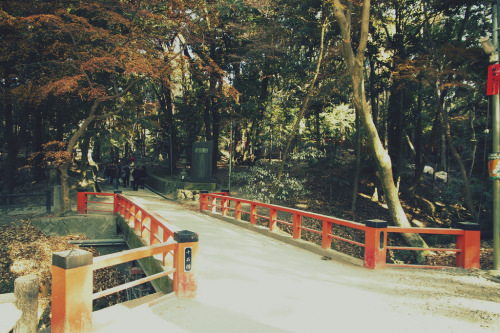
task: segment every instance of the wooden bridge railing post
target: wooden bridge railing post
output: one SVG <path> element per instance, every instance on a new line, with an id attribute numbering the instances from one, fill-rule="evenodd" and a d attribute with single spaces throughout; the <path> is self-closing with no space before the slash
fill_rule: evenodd
<path id="1" fill-rule="evenodd" d="M 242 213 L 241 209 L 242 205 L 241 201 L 236 200 L 235 207 L 235 219 L 237 220 L 241 220 Z"/>
<path id="2" fill-rule="evenodd" d="M 331 249 L 332 243 L 332 239 L 330 235 L 332 232 L 332 222 L 330 221 L 323 220 L 322 237 L 322 248 L 325 249 Z"/>
<path id="3" fill-rule="evenodd" d="M 457 224 L 460 226 L 458 227 L 464 230 L 464 234 L 457 236 L 457 248 L 463 250 L 457 253 L 456 258 L 456 267 L 462 267 L 466 269 L 480 269 L 480 225 L 475 223 L 469 222 L 461 222 Z"/>
<path id="4" fill-rule="evenodd" d="M 77 249 L 53 253 L 52 262 L 52 305 L 51 332 L 55 333 L 64 332 L 78 332 L 80 333 L 92 331 L 92 299 L 93 277 L 93 256 L 91 252 Z"/>
<path id="5" fill-rule="evenodd" d="M 252 224 L 256 224 L 257 220 L 257 205 L 256 205 L 252 203 L 250 209 L 250 223 Z"/>
<path id="6" fill-rule="evenodd" d="M 86 214 L 87 212 L 87 194 L 83 191 L 78 190 L 77 195 L 77 213 L 82 214 Z"/>
<path id="7" fill-rule="evenodd" d="M 365 244 L 364 263 L 364 267 L 368 268 L 373 269 L 385 268 L 386 264 L 386 254 L 387 250 L 386 246 L 387 242 L 387 227 L 388 223 L 386 221 L 378 220 L 374 219 L 365 221 L 366 228 L 365 235 Z"/>
<path id="8" fill-rule="evenodd" d="M 174 290 L 179 298 L 191 298 L 196 297 L 198 280 L 197 271 L 198 236 L 198 234 L 187 230 L 184 230 L 174 233 L 174 240 L 178 242 L 178 246 L 177 251 L 174 256 L 174 267 L 176 270 L 174 278 Z"/>
<path id="9" fill-rule="evenodd" d="M 302 216 L 298 214 L 293 214 L 293 238 L 296 239 L 301 239 L 301 220 Z"/>
<path id="10" fill-rule="evenodd" d="M 227 216 L 229 211 L 229 199 L 225 198 L 221 198 L 221 212 L 222 216 Z M 224 192 L 225 197 L 226 196 L 229 196 L 229 192 Z"/>
<path id="11" fill-rule="evenodd" d="M 211 211 L 212 213 L 216 213 L 217 211 L 217 206 L 216 208 L 217 201 L 217 197 L 213 196 L 211 198 Z"/>
<path id="12" fill-rule="evenodd" d="M 204 190 L 200 191 L 200 212 L 205 211 L 203 210 L 208 210 L 208 191 Z"/>
<path id="13" fill-rule="evenodd" d="M 270 208 L 269 217 L 269 230 L 272 231 L 277 231 L 278 228 L 277 223 L 277 209 L 273 208 Z"/>

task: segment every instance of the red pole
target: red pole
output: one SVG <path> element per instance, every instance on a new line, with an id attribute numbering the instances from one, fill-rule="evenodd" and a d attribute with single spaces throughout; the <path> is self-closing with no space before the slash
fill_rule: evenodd
<path id="1" fill-rule="evenodd" d="M 332 232 L 332 222 L 328 221 L 323 221 L 322 240 L 322 248 L 325 249 L 331 249 L 331 246 L 332 240 L 330 236 L 330 235 Z"/>
<path id="2" fill-rule="evenodd" d="M 93 269 L 92 264 L 93 258 L 92 253 L 78 249 L 74 249 L 53 254 L 52 265 L 52 284 L 51 331 L 55 333 L 64 332 L 79 332 L 83 333 L 92 331 L 92 303 Z"/>
<path id="3" fill-rule="evenodd" d="M 364 263 L 364 267 L 372 269 L 376 269 L 385 268 L 386 264 L 386 258 L 387 228 L 387 222 L 380 220 L 365 220 L 366 227 L 365 232 L 365 244 Z"/>
<path id="4" fill-rule="evenodd" d="M 176 268 L 174 279 L 174 290 L 176 293 L 177 297 L 184 298 L 191 298 L 196 297 L 198 280 L 197 271 L 198 236 L 198 234 L 186 230 L 185 230 L 174 233 L 174 240 L 178 242 L 178 247 L 174 256 L 174 268 Z"/>
<path id="5" fill-rule="evenodd" d="M 278 228 L 277 223 L 277 209 L 273 208 L 270 208 L 269 228 L 270 230 L 271 231 L 277 231 Z"/>
<path id="6" fill-rule="evenodd" d="M 475 223 L 469 222 L 460 222 L 458 224 L 460 228 L 464 230 L 464 234 L 457 236 L 457 249 L 461 249 L 461 252 L 458 252 L 456 256 L 456 267 L 462 267 L 466 269 L 480 269 L 480 225 Z"/>
<path id="7" fill-rule="evenodd" d="M 87 203 L 86 205 L 87 196 L 86 192 L 77 192 L 77 213 L 82 214 L 86 214 L 86 209 Z"/>
<path id="8" fill-rule="evenodd" d="M 296 239 L 301 239 L 301 215 L 295 214 L 293 216 L 293 238 Z"/>

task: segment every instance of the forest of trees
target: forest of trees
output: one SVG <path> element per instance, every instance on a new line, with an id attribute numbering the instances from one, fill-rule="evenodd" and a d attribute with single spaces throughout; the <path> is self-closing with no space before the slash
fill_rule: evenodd
<path id="1" fill-rule="evenodd" d="M 66 208 L 70 207 L 67 180 L 72 158 L 77 150 L 85 157 L 91 150 L 93 161 L 101 163 L 135 154 L 156 158 L 160 155 L 177 160 L 183 149 L 189 152 L 192 142 L 210 140 L 214 142 L 214 168 L 218 160 L 227 162 L 229 142 L 232 137 L 232 159 L 236 165 L 252 165 L 262 160 L 277 161 L 276 178 L 281 181 L 285 162 L 291 153 L 336 151 L 340 148 L 352 148 L 356 155 L 352 166 L 353 210 L 361 165 L 369 165 L 374 183 L 387 204 L 394 225 L 409 225 L 398 196 L 398 190 L 414 195 L 419 188 L 426 165 L 437 171 L 455 171 L 460 182 L 460 201 L 471 220 L 480 221 L 486 229 L 491 227 L 491 184 L 486 181 L 485 165 L 491 148 L 491 117 L 486 91 L 488 60 L 478 41 L 491 33 L 491 1 L 480 0 L 148 0 L 3 0 L 0 4 L 0 122 L 2 183 L 4 191 L 13 193 L 22 158 L 31 156 L 32 176 L 36 181 L 46 177 L 47 162 L 60 169 Z M 78 168 L 85 170 L 89 161 L 83 158 Z M 400 177 L 412 165 L 413 176 Z M 417 245 L 422 239 L 406 239 Z"/>

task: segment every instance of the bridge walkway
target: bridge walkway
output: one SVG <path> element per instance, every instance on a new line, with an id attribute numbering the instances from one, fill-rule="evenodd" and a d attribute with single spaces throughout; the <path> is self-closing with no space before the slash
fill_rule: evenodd
<path id="1" fill-rule="evenodd" d="M 193 299 L 178 299 L 172 294 L 144 300 L 137 306 L 125 304 L 94 312 L 94 332 L 133 332 L 153 328 L 168 332 L 308 332 L 322 331 L 359 332 L 363 330 L 374 332 L 500 332 L 500 289 L 498 285 L 475 274 L 461 270 L 436 270 L 398 269 L 370 270 L 347 263 L 329 260 L 313 253 L 206 215 L 163 198 L 146 189 L 135 192 L 127 189 L 120 189 L 136 202 L 162 216 L 172 224 L 199 233 L 198 272 L 199 279 L 197 296 Z"/>

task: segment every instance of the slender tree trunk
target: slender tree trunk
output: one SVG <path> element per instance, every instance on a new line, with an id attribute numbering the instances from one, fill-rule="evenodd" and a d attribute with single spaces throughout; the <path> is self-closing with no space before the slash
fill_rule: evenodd
<path id="1" fill-rule="evenodd" d="M 209 87 L 208 91 L 205 96 L 205 105 L 203 117 L 205 128 L 205 136 L 207 141 L 213 140 L 212 139 L 212 132 L 211 123 L 210 119 L 211 119 L 212 100 L 212 96 L 214 93 L 215 86 L 215 82 L 211 75 L 209 82 Z"/>
<path id="2" fill-rule="evenodd" d="M 61 186 L 63 201 L 62 213 L 68 212 L 71 211 L 70 192 L 70 188 L 68 182 L 69 177 L 68 173 L 69 165 L 70 167 L 70 163 L 69 161 L 58 167 L 58 168 L 60 172 Z"/>
<path id="3" fill-rule="evenodd" d="M 356 128 L 356 151 L 355 172 L 354 177 L 353 192 L 351 205 L 351 209 L 353 212 L 356 208 L 357 195 L 358 191 L 359 179 L 361 160 L 361 125 L 359 119 L 359 113 L 357 109 L 356 110 L 355 124 Z"/>
<path id="4" fill-rule="evenodd" d="M 429 147 L 431 150 L 431 154 L 434 155 L 433 148 L 435 143 L 437 148 L 437 138 L 440 127 L 440 114 L 438 108 L 436 108 L 433 124 L 431 131 L 429 142 Z M 418 169 L 417 167 L 415 171 L 414 183 L 408 188 L 409 193 L 413 193 L 420 182 L 424 171 L 425 166 L 425 162 L 423 160 L 425 156 L 422 151 L 422 159 Z M 434 168 L 437 168 L 437 156 L 434 157 L 436 158 L 433 162 L 431 157 L 431 160 L 434 164 Z"/>
<path id="5" fill-rule="evenodd" d="M 263 120 L 266 116 L 266 111 L 267 101 L 269 93 L 269 89 L 270 77 L 268 74 L 268 64 L 263 65 L 266 69 L 261 82 L 261 86 L 259 98 L 258 109 L 258 116 L 257 121 L 253 121 L 252 127 L 254 135 L 253 136 L 252 146 L 254 157 L 254 161 L 259 159 L 260 153 L 262 149 L 263 142 L 259 139 L 263 130 Z"/>
<path id="6" fill-rule="evenodd" d="M 58 107 L 56 107 L 56 134 L 54 139 L 57 141 L 63 142 L 64 140 L 64 125 L 63 114 L 62 110 Z"/>
<path id="7" fill-rule="evenodd" d="M 465 205 L 476 222 L 477 214 L 472 198 L 472 194 L 469 180 L 465 166 L 459 154 L 456 149 L 451 136 L 451 128 L 449 122 L 448 116 L 444 106 L 444 96 L 439 96 L 439 105 L 444 135 L 446 139 L 446 143 L 452 155 L 458 164 L 464 186 L 464 201 Z M 444 91 L 442 95 L 447 95 Z M 440 94 L 438 89 L 437 91 L 438 95 Z"/>
<path id="8" fill-rule="evenodd" d="M 4 173 L 4 192 L 13 193 L 15 186 L 15 174 L 17 167 L 17 157 L 20 147 L 17 134 L 14 127 L 15 127 L 14 123 L 12 97 L 10 84 L 7 82 L 6 84 L 3 102 L 4 103 L 5 121 L 5 135 L 7 150 L 7 156 Z"/>
<path id="9" fill-rule="evenodd" d="M 212 169 L 214 174 L 217 169 L 217 164 L 219 157 L 219 150 L 220 128 L 220 120 L 221 120 L 219 107 L 219 103 L 214 98 L 212 102 L 212 127 L 213 131 L 212 135 L 213 145 L 213 150 Z M 217 79 L 216 89 L 218 86 L 217 96 L 219 96 L 219 99 L 222 98 L 222 87 L 223 83 L 222 78 Z"/>
<path id="10" fill-rule="evenodd" d="M 377 76 L 375 72 L 375 63 L 373 59 L 373 57 L 370 53 L 369 57 L 370 71 L 370 96 L 372 112 L 372 117 L 375 124 L 378 129 L 378 117 L 379 119 L 378 111 L 378 94 L 376 90 L 376 84 Z"/>
<path id="11" fill-rule="evenodd" d="M 92 158 L 96 163 L 100 163 L 101 161 L 101 139 L 98 133 L 94 138 L 93 148 L 92 153 Z"/>
<path id="12" fill-rule="evenodd" d="M 320 114 L 324 107 L 324 99 L 323 102 L 321 105 L 321 107 L 316 108 L 315 113 L 315 129 L 316 145 L 318 150 L 322 149 L 321 138 L 320 119 Z"/>
<path id="13" fill-rule="evenodd" d="M 471 141 L 473 144 L 472 157 L 471 164 L 468 177 L 471 177 L 473 170 L 475 162 L 475 156 L 477 149 L 477 141 L 476 134 L 474 126 L 474 121 L 476 116 L 475 111 L 475 107 L 472 108 L 474 109 L 470 111 L 470 116 L 469 114 L 470 120 L 470 124 L 472 133 L 472 137 Z"/>
<path id="14" fill-rule="evenodd" d="M 278 170 L 277 177 L 278 181 L 280 181 L 282 177 L 284 166 L 288 157 L 292 143 L 295 138 L 301 121 L 308 106 L 310 98 L 312 97 L 315 85 L 321 68 L 324 50 L 324 40 L 327 24 L 327 20 L 325 15 L 322 22 L 321 27 L 321 31 L 320 50 L 317 63 L 316 69 L 312 80 L 310 84 L 308 92 L 300 110 L 298 114 L 293 127 L 288 138 Z"/>
<path id="15" fill-rule="evenodd" d="M 39 153 L 42 151 L 43 137 L 43 130 L 42 109 L 39 107 L 33 106 L 32 110 L 33 140 L 33 152 Z M 33 171 L 34 176 L 36 181 L 39 181 L 45 178 L 44 171 L 42 164 L 42 156 L 39 154 L 35 162 L 35 165 Z"/>
<path id="16" fill-rule="evenodd" d="M 88 165 L 88 154 L 90 146 L 90 137 L 86 134 L 80 148 L 81 152 L 80 170 L 82 178 L 85 178 L 86 172 Z"/>
<path id="17" fill-rule="evenodd" d="M 406 227 L 411 227 L 399 199 L 398 192 L 394 183 L 391 160 L 380 139 L 372 117 L 372 114 L 367 102 L 363 83 L 364 77 L 364 63 L 366 46 L 368 38 L 370 0 L 363 0 L 361 27 L 361 37 L 358 48 L 357 54 L 355 55 L 350 42 L 351 38 L 350 14 L 339 0 L 334 0 L 334 13 L 340 28 L 342 34 L 343 46 L 342 51 L 345 63 L 350 75 L 353 86 L 353 102 L 359 113 L 365 129 L 370 147 L 377 163 L 380 181 L 384 190 L 385 197 L 393 223 L 397 226 Z M 417 234 L 403 234 L 404 239 L 412 246 L 419 247 L 427 247 L 427 245 L 421 237 Z M 423 253 L 416 251 L 417 260 L 419 263 L 423 262 Z"/>
<path id="18" fill-rule="evenodd" d="M 423 165 L 425 164 L 423 160 L 423 139 L 422 134 L 423 130 L 422 119 L 422 100 L 423 96 L 422 85 L 422 81 L 420 78 L 419 83 L 419 90 L 417 100 L 417 108 L 415 116 L 416 119 L 415 124 L 415 167 L 416 173 L 415 171 L 415 176 L 417 176 L 417 170 L 423 170 Z"/>

